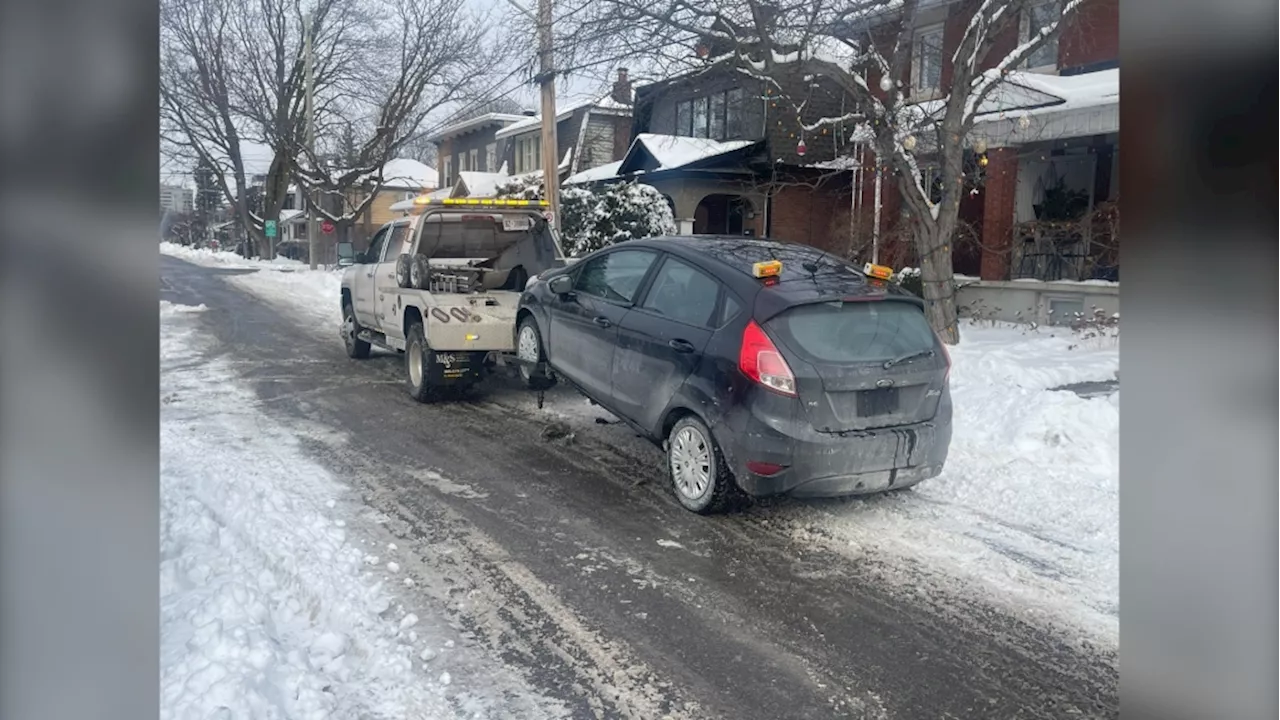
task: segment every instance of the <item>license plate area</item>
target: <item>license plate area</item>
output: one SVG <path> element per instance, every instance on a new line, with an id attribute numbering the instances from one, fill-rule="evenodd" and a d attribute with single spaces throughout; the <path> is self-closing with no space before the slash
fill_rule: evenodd
<path id="1" fill-rule="evenodd" d="M 858 417 L 874 417 L 892 414 L 897 412 L 899 408 L 899 388 L 891 387 L 859 391 L 856 396 L 857 413 Z"/>

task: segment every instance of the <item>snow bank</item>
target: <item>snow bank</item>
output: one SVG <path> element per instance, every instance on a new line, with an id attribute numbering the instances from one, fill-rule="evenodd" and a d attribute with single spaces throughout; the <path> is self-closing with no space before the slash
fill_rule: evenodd
<path id="1" fill-rule="evenodd" d="M 189 310 L 161 303 L 161 461 L 161 718 L 452 718 L 438 661 L 427 670 L 419 659 L 437 650 L 415 646 L 415 635 L 402 632 L 410 616 L 419 628 L 426 621 L 397 611 L 388 592 L 364 571 L 361 551 L 353 547 L 330 505 L 343 488 L 298 450 L 294 436 L 256 411 L 254 395 L 238 385 L 224 365 L 202 361 Z"/>
<path id="2" fill-rule="evenodd" d="M 244 258 L 234 252 L 190 247 L 168 242 L 160 242 L 160 253 L 205 266 L 248 268 L 260 269 L 264 268 L 293 269 L 309 267 L 306 263 L 283 257 L 278 257 L 270 261 Z"/>

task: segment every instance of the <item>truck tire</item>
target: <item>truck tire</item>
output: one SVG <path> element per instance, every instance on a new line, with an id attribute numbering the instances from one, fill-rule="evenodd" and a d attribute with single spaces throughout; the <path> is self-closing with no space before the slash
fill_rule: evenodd
<path id="1" fill-rule="evenodd" d="M 367 359 L 370 354 L 371 346 L 369 342 L 362 340 L 357 336 L 361 328 L 355 317 L 354 310 L 350 301 L 345 301 L 343 305 L 343 319 L 342 334 L 348 357 L 355 359 Z"/>
<path id="2" fill-rule="evenodd" d="M 437 388 L 430 385 L 427 378 L 431 352 L 425 338 L 422 324 L 418 321 L 410 325 L 406 339 L 405 361 L 406 383 L 410 396 L 420 402 L 426 403 L 434 400 L 437 395 Z"/>
<path id="3" fill-rule="evenodd" d="M 539 363 L 545 368 L 546 356 L 537 322 L 532 315 L 526 315 L 518 325 L 516 340 L 516 356 L 519 361 L 518 370 L 522 383 L 528 388 L 534 390 L 546 390 L 555 384 L 555 380 L 543 373 L 538 373 L 530 363 Z"/>
<path id="4" fill-rule="evenodd" d="M 429 271 L 428 260 L 425 256 L 414 254 L 410 262 L 410 274 L 409 287 L 420 290 L 424 290 L 428 289 L 429 281 Z"/>
<path id="5" fill-rule="evenodd" d="M 411 278 L 410 274 L 411 266 L 411 257 L 407 254 L 402 254 L 397 257 L 395 268 L 395 274 L 398 287 L 403 288 L 409 288 Z"/>

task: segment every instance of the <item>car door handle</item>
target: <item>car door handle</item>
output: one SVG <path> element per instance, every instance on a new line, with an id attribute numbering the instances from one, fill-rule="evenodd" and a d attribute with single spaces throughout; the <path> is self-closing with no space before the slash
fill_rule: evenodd
<path id="1" fill-rule="evenodd" d="M 607 318 L 603 316 L 598 316 L 593 319 L 593 322 L 601 328 L 607 328 L 612 325 L 611 321 Z"/>
<path id="2" fill-rule="evenodd" d="M 691 353 L 695 351 L 695 346 L 687 341 L 679 339 L 673 339 L 667 344 L 674 350 L 681 353 Z"/>

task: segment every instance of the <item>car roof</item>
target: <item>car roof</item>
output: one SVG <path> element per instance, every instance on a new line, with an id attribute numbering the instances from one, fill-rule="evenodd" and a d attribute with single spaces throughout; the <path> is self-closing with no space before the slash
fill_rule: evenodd
<path id="1" fill-rule="evenodd" d="M 753 276 L 753 264 L 778 259 L 783 267 L 777 284 L 765 288 L 772 301 L 767 304 L 776 308 L 838 297 L 881 295 L 904 299 L 919 300 L 913 294 L 900 288 L 896 283 L 869 281 L 863 272 L 850 262 L 812 246 L 764 238 L 716 235 L 695 235 L 691 236 L 665 236 L 629 242 L 663 250 L 680 257 L 698 261 L 742 295 L 749 297 L 762 288 L 762 281 Z"/>

